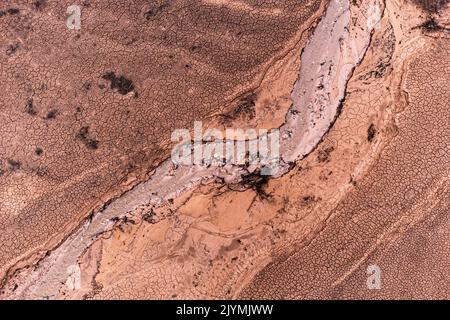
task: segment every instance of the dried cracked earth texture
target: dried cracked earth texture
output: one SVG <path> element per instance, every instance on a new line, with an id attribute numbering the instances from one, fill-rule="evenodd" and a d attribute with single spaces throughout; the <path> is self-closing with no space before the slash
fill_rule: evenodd
<path id="1" fill-rule="evenodd" d="M 0 75 L 3 90 L 0 99 L 0 299 L 450 299 L 450 8 L 447 0 L 241 0 L 81 1 L 77 4 L 80 16 L 79 28 L 69 24 L 72 1 L 9 0 L 0 3 Z M 195 120 L 210 128 L 280 128 L 280 166 L 269 175 L 262 175 L 262 168 L 243 165 L 211 166 L 174 166 L 170 160 L 172 131 L 179 128 L 193 129 Z"/>

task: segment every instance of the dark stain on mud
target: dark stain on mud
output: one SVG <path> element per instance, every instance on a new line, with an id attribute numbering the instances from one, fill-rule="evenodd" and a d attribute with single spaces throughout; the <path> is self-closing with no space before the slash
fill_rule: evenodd
<path id="1" fill-rule="evenodd" d="M 32 99 L 28 99 L 25 106 L 25 112 L 30 115 L 33 116 L 34 116 L 38 113 L 37 112 L 33 103 L 33 101 Z"/>
<path id="2" fill-rule="evenodd" d="M 13 172 L 20 169 L 21 167 L 21 162 L 16 160 L 10 159 L 7 160 L 8 164 L 8 169 Z"/>
<path id="3" fill-rule="evenodd" d="M 154 7 L 147 10 L 144 14 L 145 19 L 148 21 L 154 19 L 158 16 L 166 9 L 170 6 L 169 5 L 168 3 L 161 3 L 163 4 L 158 4 L 154 5 Z"/>
<path id="4" fill-rule="evenodd" d="M 426 11 L 430 13 L 437 13 L 441 10 L 447 6 L 450 0 L 413 0 L 414 3 L 419 6 Z"/>
<path id="5" fill-rule="evenodd" d="M 429 16 L 425 22 L 413 28 L 414 29 L 420 28 L 425 33 L 445 32 L 450 32 L 450 28 L 446 28 L 438 24 L 438 23 L 433 17 Z"/>
<path id="6" fill-rule="evenodd" d="M 110 88 L 113 90 L 117 90 L 117 92 L 123 95 L 125 95 L 129 93 L 130 92 L 134 91 L 134 85 L 132 81 L 122 75 L 118 76 L 113 72 L 107 72 L 101 77 L 104 79 L 110 81 Z"/>
<path id="7" fill-rule="evenodd" d="M 368 142 L 372 142 L 375 137 L 376 133 L 376 129 L 374 124 L 370 124 L 370 126 L 368 128 L 367 134 L 367 138 Z"/>
<path id="8" fill-rule="evenodd" d="M 76 138 L 84 143 L 87 148 L 93 150 L 98 149 L 98 147 L 99 141 L 91 137 L 89 133 L 89 127 L 87 126 L 85 126 L 81 128 L 80 129 L 76 135 Z"/>
<path id="9" fill-rule="evenodd" d="M 256 93 L 252 92 L 240 98 L 240 99 L 237 105 L 234 109 L 227 113 L 221 115 L 221 123 L 224 124 L 230 123 L 232 121 L 238 119 L 244 119 L 249 120 L 255 118 L 255 102 L 257 98 Z"/>
<path id="10" fill-rule="evenodd" d="M 33 6 L 37 9 L 38 9 L 42 8 L 45 4 L 46 0 L 36 0 L 33 2 Z"/>

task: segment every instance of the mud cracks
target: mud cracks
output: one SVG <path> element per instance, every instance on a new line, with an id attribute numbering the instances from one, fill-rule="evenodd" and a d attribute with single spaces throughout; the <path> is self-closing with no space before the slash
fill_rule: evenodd
<path id="1" fill-rule="evenodd" d="M 292 107 L 280 110 L 286 113 L 285 122 L 281 124 L 283 164 L 275 176 L 268 179 L 258 175 L 258 170 L 231 166 L 221 168 L 175 167 L 168 160 L 156 168 L 148 181 L 137 184 L 131 190 L 108 202 L 55 247 L 32 268 L 24 268 L 11 275 L 3 288 L 3 297 L 12 298 L 395 298 L 442 298 L 449 285 L 448 276 L 438 277 L 448 266 L 448 184 L 447 105 L 450 98 L 445 85 L 448 81 L 448 37 L 440 30 L 431 38 L 416 26 L 426 22 L 417 17 L 413 3 L 364 1 L 356 5 L 337 0 L 331 2 L 320 19 L 310 19 L 316 23 L 308 40 L 303 42 L 299 72 L 291 89 Z M 375 265 L 383 271 L 382 290 L 367 289 L 367 268 Z M 265 97 L 264 78 L 251 103 L 253 121 L 257 121 L 263 106 L 260 97 Z M 286 72 L 274 73 L 265 72 L 269 83 L 287 77 Z M 124 78 L 118 82 L 129 84 L 124 96 L 136 88 Z M 70 279 L 78 272 L 81 276 L 76 289 Z M 122 86 L 112 84 L 117 77 L 109 77 L 111 88 L 120 92 Z M 160 17 L 165 9 L 150 12 Z M 443 25 L 441 17 L 435 12 L 437 21 Z"/>

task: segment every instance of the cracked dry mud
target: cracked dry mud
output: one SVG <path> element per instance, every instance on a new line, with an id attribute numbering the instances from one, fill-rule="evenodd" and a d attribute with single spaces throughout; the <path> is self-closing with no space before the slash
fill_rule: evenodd
<path id="1" fill-rule="evenodd" d="M 246 1 L 213 0 L 179 1 L 81 1 L 81 30 L 66 27 L 68 1 L 10 1 L 0 3 L 0 73 L 3 89 L 0 99 L 0 243 L 0 299 L 15 299 L 450 299 L 450 140 L 450 11 L 447 1 L 398 0 Z M 260 168 L 231 165 L 222 167 L 174 166 L 170 159 L 172 131 L 178 128 L 192 129 L 195 120 L 210 128 L 280 128 L 280 165 L 271 176 L 260 175 Z M 381 287 L 370 289 L 368 268 L 375 266 L 381 271 Z"/>

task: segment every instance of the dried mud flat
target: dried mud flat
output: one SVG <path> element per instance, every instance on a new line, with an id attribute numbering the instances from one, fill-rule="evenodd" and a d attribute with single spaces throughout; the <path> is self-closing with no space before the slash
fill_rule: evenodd
<path id="1" fill-rule="evenodd" d="M 450 298 L 450 184 L 450 90 L 450 9 L 445 1 L 356 0 L 304 1 L 202 1 L 134 1 L 131 5 L 121 1 L 83 1 L 81 30 L 70 30 L 65 26 L 67 2 L 33 1 L 27 3 L 10 1 L 0 4 L 0 76 L 5 90 L 0 98 L 0 204 L 1 228 L 0 270 L 2 299 L 202 299 L 206 298 L 299 299 Z M 281 167 L 270 177 L 259 175 L 257 170 L 235 166 L 220 168 L 174 168 L 169 161 L 171 132 L 177 128 L 191 128 L 194 120 L 202 120 L 210 126 L 245 128 L 281 128 Z M 380 285 L 375 289 L 367 282 L 374 267 L 381 272 Z"/>

